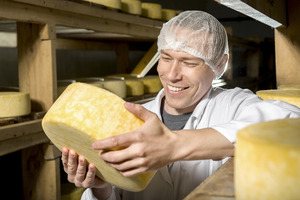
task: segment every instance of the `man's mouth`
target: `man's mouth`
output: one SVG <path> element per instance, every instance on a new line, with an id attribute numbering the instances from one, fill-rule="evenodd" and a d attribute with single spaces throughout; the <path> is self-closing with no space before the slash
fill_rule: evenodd
<path id="1" fill-rule="evenodd" d="M 176 87 L 168 85 L 168 87 L 167 85 L 168 89 L 174 92 L 178 92 L 183 90 L 187 88 L 183 87 Z"/>

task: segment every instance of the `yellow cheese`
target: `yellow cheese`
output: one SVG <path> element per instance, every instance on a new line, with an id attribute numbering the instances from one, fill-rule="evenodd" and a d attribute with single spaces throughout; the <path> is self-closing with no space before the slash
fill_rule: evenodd
<path id="1" fill-rule="evenodd" d="M 127 74 L 117 74 L 108 76 L 110 78 L 125 80 L 126 88 L 126 96 L 139 96 L 144 94 L 144 85 L 142 81 L 140 80 L 135 76 Z"/>
<path id="2" fill-rule="evenodd" d="M 91 2 L 97 4 L 105 6 L 110 8 L 121 9 L 121 0 L 83 0 L 86 1 Z"/>
<path id="3" fill-rule="evenodd" d="M 0 118 L 5 117 L 14 117 L 26 115 L 31 113 L 31 104 L 30 97 L 29 93 L 17 92 L 0 92 Z"/>
<path id="4" fill-rule="evenodd" d="M 174 17 L 176 16 L 176 11 L 171 9 L 162 9 L 162 20 L 167 21 L 168 21 Z"/>
<path id="5" fill-rule="evenodd" d="M 300 195 L 300 122 L 300 118 L 295 119 L 289 119 L 277 120 L 255 124 L 247 127 L 239 131 L 236 142 L 234 164 L 234 174 L 235 196 L 237 200 L 255 200 L 257 199 L 270 200 L 299 199 Z"/>
<path id="6" fill-rule="evenodd" d="M 283 90 L 300 90 L 300 84 L 284 84 L 286 85 L 282 85 L 278 86 L 278 89 Z"/>
<path id="7" fill-rule="evenodd" d="M 105 78 L 102 83 L 104 88 L 113 93 L 117 95 L 122 98 L 125 98 L 127 90 L 125 80 L 120 80 Z"/>
<path id="8" fill-rule="evenodd" d="M 160 4 L 152 3 L 142 3 L 142 16 L 149 18 L 156 19 L 161 19 L 162 17 L 161 9 L 162 9 L 161 5 Z"/>
<path id="9" fill-rule="evenodd" d="M 141 15 L 142 13 L 141 1 L 137 0 L 121 0 L 121 7 L 122 11 L 123 11 L 127 13 L 138 15 Z"/>
<path id="10" fill-rule="evenodd" d="M 92 143 L 99 139 L 107 138 L 107 137 L 124 133 L 134 130 L 140 127 L 144 122 L 128 111 L 124 106 L 124 100 L 108 91 L 85 83 L 74 83 L 70 85 L 51 107 L 43 119 L 42 126 L 45 133 L 49 138 L 60 150 L 64 147 L 75 150 L 79 155 L 83 155 L 89 163 L 93 163 L 97 169 L 97 176 L 107 182 L 129 191 L 140 191 L 144 189 L 150 181 L 155 173 L 155 171 L 127 178 L 122 175 L 116 170 L 108 165 L 98 157 L 98 151 L 92 150 Z"/>
<path id="11" fill-rule="evenodd" d="M 159 76 L 153 75 L 150 75 L 140 78 L 142 81 L 144 85 L 144 90 L 145 94 L 151 93 L 155 93 L 159 92 L 162 88 L 162 86 L 161 82 L 159 78 Z"/>
<path id="12" fill-rule="evenodd" d="M 260 90 L 262 91 L 257 91 L 257 93 L 256 93 L 261 99 L 266 100 L 279 100 L 284 101 L 291 104 L 298 106 L 300 109 L 300 90 Z"/>

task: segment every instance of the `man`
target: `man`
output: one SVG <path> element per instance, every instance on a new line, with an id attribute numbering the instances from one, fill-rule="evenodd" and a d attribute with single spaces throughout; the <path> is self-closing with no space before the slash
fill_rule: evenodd
<path id="1" fill-rule="evenodd" d="M 250 91 L 237 88 L 229 90 L 213 89 L 212 84 L 213 79 L 221 77 L 226 69 L 228 58 L 228 43 L 225 29 L 213 16 L 201 11 L 186 11 L 172 19 L 164 25 L 158 38 L 158 50 L 161 55 L 157 70 L 164 89 L 159 92 L 156 99 L 142 106 L 130 103 L 125 103 L 125 108 L 145 121 L 143 126 L 134 131 L 95 142 L 92 147 L 96 150 L 101 150 L 117 146 L 124 146 L 122 150 L 106 152 L 100 151 L 99 157 L 127 177 L 153 170 L 158 170 L 156 174 L 145 190 L 135 193 L 122 190 L 104 182 L 95 176 L 96 172 L 95 166 L 91 163 L 86 170 L 86 160 L 81 156 L 77 156 L 76 152 L 64 148 L 62 154 L 62 160 L 65 172 L 68 173 L 68 180 L 77 186 L 88 188 L 83 195 L 82 199 L 165 199 L 182 199 L 234 154 L 234 147 L 237 131 L 242 128 L 251 124 L 263 121 L 300 116 L 300 109 L 286 103 L 277 101 L 263 101 Z"/>

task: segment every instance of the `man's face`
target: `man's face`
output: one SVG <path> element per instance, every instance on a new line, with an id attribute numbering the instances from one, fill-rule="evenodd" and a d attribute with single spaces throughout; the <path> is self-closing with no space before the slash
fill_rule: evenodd
<path id="1" fill-rule="evenodd" d="M 165 109 L 168 113 L 176 115 L 185 113 L 192 112 L 195 108 L 204 95 L 208 92 L 211 87 L 212 81 L 214 77 L 214 73 L 209 66 L 207 66 L 203 60 L 181 51 L 167 50 L 162 50 L 160 59 L 158 65 L 157 70 L 161 81 L 165 90 Z"/>

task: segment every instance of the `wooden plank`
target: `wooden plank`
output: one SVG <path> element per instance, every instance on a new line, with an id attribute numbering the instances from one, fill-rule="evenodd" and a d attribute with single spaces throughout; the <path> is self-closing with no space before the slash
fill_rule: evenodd
<path id="1" fill-rule="evenodd" d="M 39 120 L 34 120 L 26 122 L 9 125 L 0 127 L 0 142 L 16 138 L 37 133 L 39 133 L 43 132 L 43 130 L 41 124 L 42 119 L 37 119 Z"/>
<path id="2" fill-rule="evenodd" d="M 125 34 L 134 36 L 142 38 L 151 38 L 156 39 L 160 29 L 160 27 L 151 27 L 143 25 L 138 25 L 127 22 L 115 21 L 117 20 L 103 19 L 101 15 L 98 17 L 88 15 L 89 12 L 82 14 L 71 12 L 66 8 L 65 13 L 58 9 L 58 5 L 55 9 L 46 7 L 41 7 L 33 5 L 12 1 L 2 0 L 4 1 L 0 1 L 0 18 L 33 23 L 53 24 L 58 25 L 88 29 L 96 31 L 105 32 Z M 59 3 L 61 1 L 54 1 Z M 100 12 L 102 10 L 96 9 Z"/>
<path id="3" fill-rule="evenodd" d="M 267 0 L 214 0 L 221 4 L 239 12 L 255 19 L 261 22 L 274 28 L 276 28 L 283 25 L 283 26 L 287 26 L 286 0 L 271 0 L 273 1 Z"/>
<path id="4" fill-rule="evenodd" d="M 23 150 L 22 153 L 22 159 L 23 181 L 23 198 L 26 200 L 59 200 L 61 195 L 60 188 L 60 169 L 59 165 L 60 159 L 57 159 L 48 161 L 44 159 L 44 150 L 48 144 L 42 144 Z"/>
<path id="5" fill-rule="evenodd" d="M 219 199 L 219 198 L 208 198 L 209 196 L 214 197 L 220 197 L 220 198 L 220 200 L 224 198 L 224 199 L 229 198 L 229 199 L 234 198 L 234 183 L 233 174 L 234 160 L 235 159 L 231 158 L 223 165 L 196 188 L 185 198 L 185 200 L 206 199 Z"/>
<path id="6" fill-rule="evenodd" d="M 115 42 L 104 42 L 93 40 L 87 40 L 69 39 L 57 38 L 56 41 L 56 49 L 61 49 L 65 50 L 69 49 L 78 50 L 97 50 L 110 51 L 114 51 L 116 50 L 119 43 Z"/>
<path id="7" fill-rule="evenodd" d="M 296 0 L 288 0 L 288 11 L 289 17 L 288 15 L 289 23 L 288 21 L 289 26 L 285 28 L 284 27 L 275 29 L 275 49 L 276 71 L 276 76 L 277 86 L 284 84 L 296 83 L 300 84 L 300 51 L 300 25 L 299 21 L 300 17 L 300 1 Z"/>
<path id="8" fill-rule="evenodd" d="M 51 25 L 47 25 L 31 24 L 18 22 L 17 26 L 18 48 L 18 61 L 19 83 L 20 92 L 21 91 L 29 92 L 32 102 L 32 111 L 39 111 L 48 110 L 53 103 L 56 98 L 56 55 L 55 46 L 53 40 L 56 36 L 55 35 L 55 28 Z"/>
<path id="9" fill-rule="evenodd" d="M 137 16 L 129 14 L 122 13 L 108 9 L 104 9 L 98 6 L 92 6 L 95 4 L 87 4 L 79 0 L 75 1 L 63 0 L 14 0 L 14 1 L 42 7 L 58 10 L 66 12 L 71 12 L 71 13 L 87 15 L 98 18 L 106 19 L 138 25 L 147 26 L 160 29 L 162 26 L 163 22 L 161 21 Z"/>

